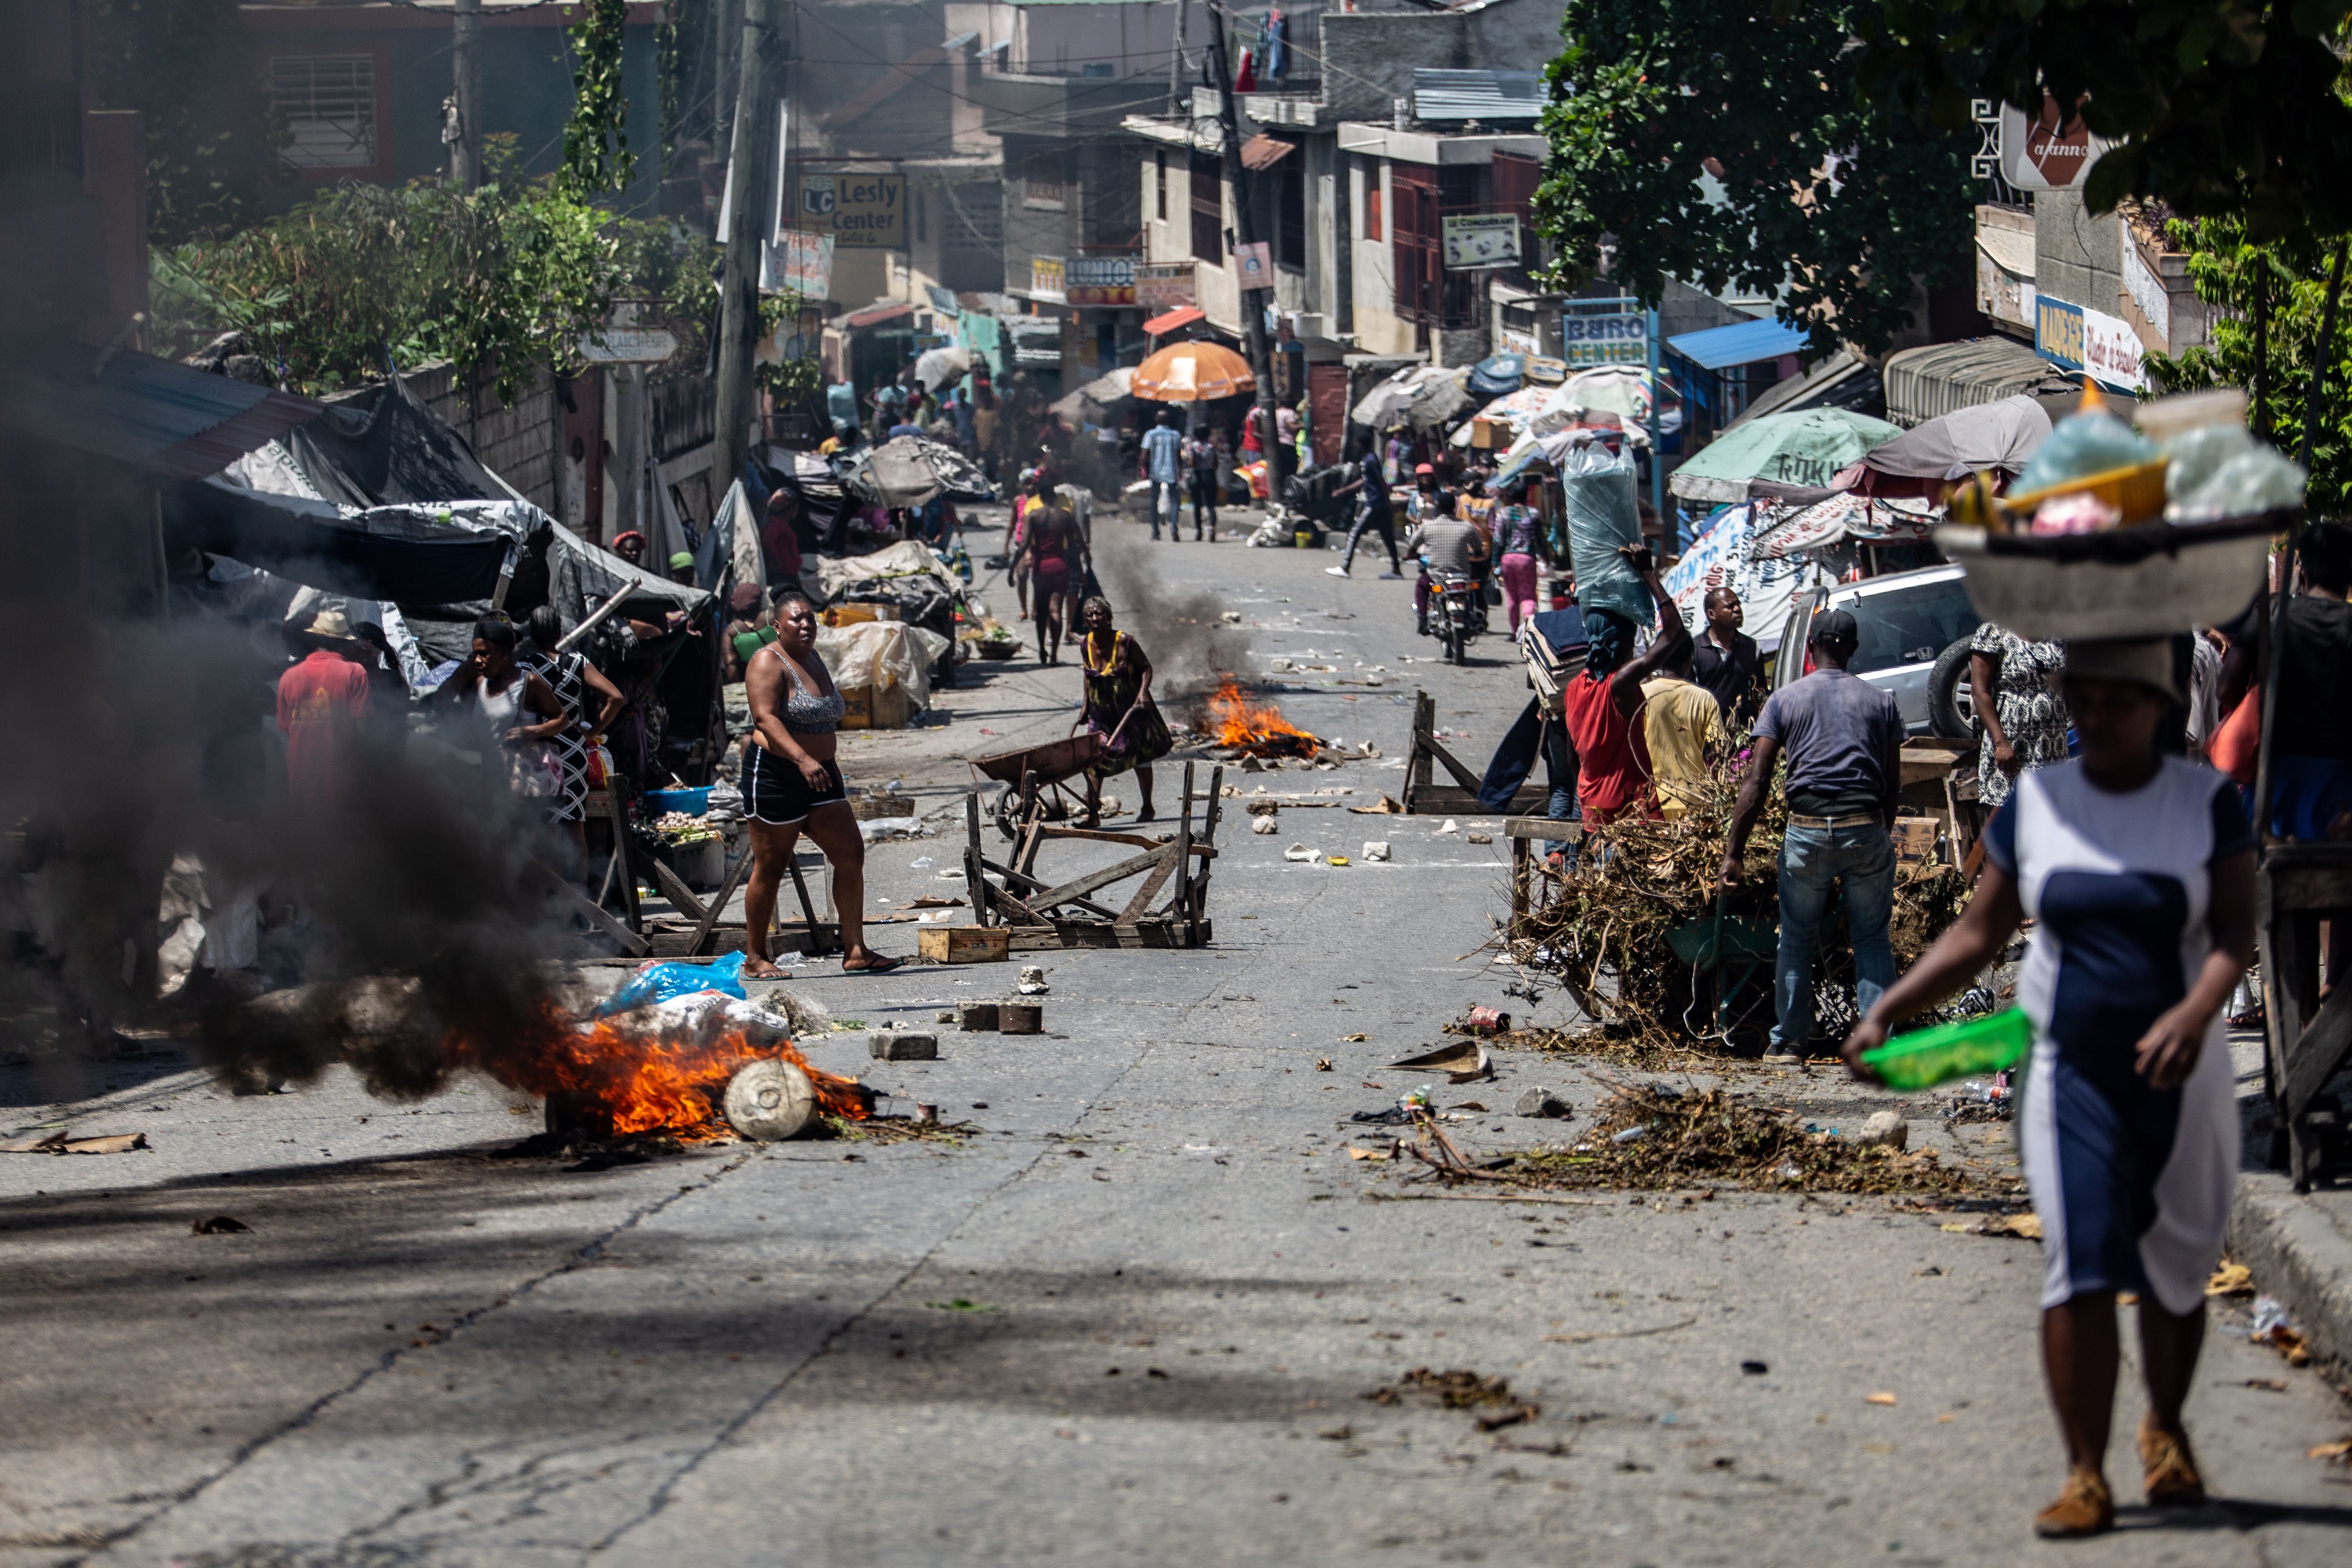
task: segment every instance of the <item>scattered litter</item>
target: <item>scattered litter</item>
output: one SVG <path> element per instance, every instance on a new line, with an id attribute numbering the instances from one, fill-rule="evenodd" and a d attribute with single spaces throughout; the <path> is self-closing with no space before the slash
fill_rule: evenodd
<path id="1" fill-rule="evenodd" d="M 1647 1136 L 1651 1130 L 1650 1124 L 1645 1123 L 1622 1129 L 1611 1135 L 1610 1142 L 1613 1144 L 1623 1145 L 1638 1141 Z"/>
<path id="2" fill-rule="evenodd" d="M 861 838 L 867 845 L 892 839 L 911 839 L 936 836 L 936 830 L 918 816 L 862 819 L 857 823 Z"/>
<path id="3" fill-rule="evenodd" d="M 1515 1114 L 1527 1118 L 1565 1119 L 1571 1114 L 1571 1108 L 1566 1100 L 1550 1089 L 1538 1087 L 1532 1087 L 1522 1091 L 1516 1103 Z"/>
<path id="4" fill-rule="evenodd" d="M 1507 1032 L 1511 1026 L 1511 1015 L 1488 1006 L 1474 1006 L 1462 1017 L 1448 1026 L 1447 1032 L 1475 1036 L 1494 1036 Z"/>
<path id="5" fill-rule="evenodd" d="M 1331 1058 L 1326 1057 L 1318 1058 L 1315 1064 L 1314 1070 L 1320 1072 L 1328 1072 L 1335 1070 Z"/>
<path id="6" fill-rule="evenodd" d="M 2224 1259 L 2206 1284 L 2205 1292 L 2208 1297 L 2235 1297 L 2252 1294 L 2253 1289 L 2251 1270 L 2246 1265 Z"/>
<path id="7" fill-rule="evenodd" d="M 1740 1369 L 1743 1374 L 1759 1376 L 1768 1374 L 1769 1370 L 1769 1363 L 1759 1360 L 1745 1360 L 1740 1363 Z"/>
<path id="8" fill-rule="evenodd" d="M 945 1301 L 930 1301 L 924 1303 L 927 1309 L 944 1310 L 979 1312 L 1002 1312 L 1007 1310 L 1003 1307 L 978 1303 L 964 1298 L 957 1297 Z"/>
<path id="9" fill-rule="evenodd" d="M 1247 812 L 1254 816 L 1270 816 L 1278 815 L 1282 801 L 1270 795 L 1248 800 L 1246 807 Z"/>
<path id="10" fill-rule="evenodd" d="M 1459 1084 L 1491 1078 L 1493 1074 L 1491 1058 L 1485 1045 L 1473 1041 L 1466 1041 L 1387 1064 L 1389 1068 L 1413 1070 L 1440 1071 L 1447 1073 L 1450 1082 Z"/>
<path id="11" fill-rule="evenodd" d="M 1370 863 L 1389 862 L 1392 859 L 1390 841 L 1367 841 L 1362 845 L 1361 858 Z"/>
<path id="12" fill-rule="evenodd" d="M 1652 1336 L 1675 1331 L 1694 1326 L 1698 1320 L 1695 1317 L 1689 1317 L 1674 1322 L 1629 1330 L 1583 1332 L 1565 1334 L 1549 1334 L 1542 1337 L 1546 1342 L 1578 1344 L 1602 1341 Z"/>
<path id="13" fill-rule="evenodd" d="M 1243 618 L 1241 612 L 1237 610 L 1226 610 L 1220 612 L 1221 622 L 1229 625 L 1239 625 Z"/>
<path id="14" fill-rule="evenodd" d="M 1945 1223 L 1938 1227 L 1948 1233 L 1983 1236 L 2003 1236 L 2020 1239 L 2042 1240 L 2042 1233 L 2039 1216 L 2030 1212 L 2013 1215 L 1995 1215 L 1980 1221 L 1957 1221 Z"/>
<path id="15" fill-rule="evenodd" d="M 590 1016 L 600 1018 L 630 1011 L 681 996 L 713 991 L 740 999 L 748 999 L 740 977 L 747 954 L 740 950 L 710 963 L 651 962 L 639 965 L 610 996 L 595 1005 Z"/>
<path id="16" fill-rule="evenodd" d="M 936 859 L 930 856 L 919 857 L 909 862 L 909 868 L 916 870 L 932 869 L 937 864 Z"/>
<path id="17" fill-rule="evenodd" d="M 1447 817 L 1443 824 L 1433 831 L 1433 836 L 1444 836 L 1457 834 L 1460 830 L 1457 819 Z"/>
<path id="18" fill-rule="evenodd" d="M 2306 1451 L 2306 1458 L 2325 1460 L 2341 1465 L 2352 1466 L 2352 1437 L 2327 1444 L 2315 1446 Z"/>
<path id="19" fill-rule="evenodd" d="M 1423 1367 L 1406 1372 L 1395 1384 L 1368 1392 L 1360 1397 L 1380 1405 L 1397 1405 L 1414 1394 L 1432 1396 L 1441 1407 L 1451 1410 L 1486 1410 L 1476 1420 L 1481 1431 L 1492 1431 L 1536 1418 L 1540 1407 L 1517 1398 L 1511 1391 L 1507 1380 L 1500 1375 L 1484 1376 L 1469 1369 L 1455 1369 L 1441 1373 Z"/>
<path id="20" fill-rule="evenodd" d="M 1316 861 L 1318 858 L 1316 852 L 1302 843 L 1294 843 L 1284 851 L 1285 861 L 1306 863 Z"/>
<path id="21" fill-rule="evenodd" d="M 1478 845 L 1491 845 L 1494 840 L 1490 834 L 1479 832 L 1470 832 L 1465 837 L 1465 841 L 1470 844 Z"/>
<path id="22" fill-rule="evenodd" d="M 2293 1326 L 2284 1304 L 2274 1297 L 2265 1295 L 2255 1298 L 2249 1338 L 2255 1342 L 2267 1344 L 2284 1355 L 2291 1365 L 2303 1366 L 2310 1360 L 2310 1352 L 2305 1336 Z"/>
<path id="23" fill-rule="evenodd" d="M 1346 1151 L 1350 1160 L 1366 1161 L 1387 1161 L 1393 1158 L 1392 1151 L 1351 1147 Z"/>
<path id="24" fill-rule="evenodd" d="M 951 1009 L 939 1009 L 934 1012 L 934 1022 L 941 1024 L 950 1024 L 958 1022 L 959 1016 L 958 1013 Z"/>
<path id="25" fill-rule="evenodd" d="M 1897 1395 L 1891 1392 L 1878 1392 L 1866 1394 L 1864 1400 L 1865 1404 L 1883 1406 L 1895 1406 L 1898 1403 Z"/>
<path id="26" fill-rule="evenodd" d="M 1251 829 L 1254 834 L 1263 836 L 1272 836 L 1278 832 L 1278 822 L 1275 817 L 1268 816 L 1257 816 L 1251 818 Z"/>
<path id="27" fill-rule="evenodd" d="M 1328 857 L 1328 864 L 1336 867 L 1348 867 L 1350 863 L 1349 858 L 1342 855 L 1334 854 Z"/>
<path id="28" fill-rule="evenodd" d="M 1032 995 L 1046 994 L 1051 990 L 1045 980 L 1044 968 L 1034 965 L 1021 966 L 1016 990 L 1022 995 Z"/>
<path id="29" fill-rule="evenodd" d="M 60 1128 L 47 1133 L 16 1141 L 0 1146 L 0 1152 L 25 1152 L 63 1154 L 112 1154 L 151 1148 L 143 1133 L 98 1135 L 77 1138 L 68 1136 L 65 1129 Z"/>
<path id="30" fill-rule="evenodd" d="M 1347 807 L 1351 813 L 1360 814 L 1403 815 L 1405 810 L 1402 805 L 1386 793 L 1382 793 L 1374 805 Z"/>
<path id="31" fill-rule="evenodd" d="M 215 1235 L 250 1232 L 252 1226 L 232 1216 L 223 1215 L 212 1216 L 192 1223 L 192 1235 Z"/>
<path id="32" fill-rule="evenodd" d="M 1361 1043 L 1369 1041 L 1369 1034 L 1359 1032 L 1341 1037 L 1343 1043 Z"/>
<path id="33" fill-rule="evenodd" d="M 2242 1381 L 2242 1386 L 2261 1391 L 2284 1394 L 2290 1386 L 2286 1380 L 2276 1378 L 2248 1378 Z"/>

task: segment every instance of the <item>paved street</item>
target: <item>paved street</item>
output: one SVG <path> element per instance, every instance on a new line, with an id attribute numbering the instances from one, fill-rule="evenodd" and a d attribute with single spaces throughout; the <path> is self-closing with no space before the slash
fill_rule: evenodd
<path id="1" fill-rule="evenodd" d="M 1286 808 L 1267 837 L 1229 809 L 1211 896 L 1216 945 L 1192 952 L 1069 952 L 1051 960 L 1044 1037 L 945 1034 L 936 1064 L 877 1064 L 845 1032 L 811 1058 L 982 1129 L 961 1147 L 817 1142 L 721 1148 L 591 1172 L 497 1152 L 538 1126 L 539 1108 L 478 1079 L 412 1106 L 371 1100 L 341 1072 L 286 1095 L 234 1099 L 169 1051 L 111 1064 L 68 1106 L 26 1065 L 0 1068 L 0 1127 L 145 1132 L 150 1152 L 0 1162 L 0 1564 L 362 1564 L 1212 1563 L 2342 1564 L 2352 1535 L 2352 1471 L 2304 1457 L 2352 1431 L 2352 1412 L 2319 1375 L 2245 1342 L 2242 1300 L 2216 1311 L 2189 1416 L 2218 1503 L 2162 1520 L 2139 1510 L 2129 1373 L 2111 1460 L 2125 1528 L 2088 1544 L 2046 1547 L 2028 1529 L 2063 1471 L 2037 1366 L 2038 1247 L 1866 1199 L 1649 1192 L 1539 1205 L 1439 1196 L 1346 1153 L 1351 1112 L 1379 1109 L 1422 1078 L 1382 1070 L 1474 1003 L 1528 1011 L 1479 952 L 1504 904 L 1503 847 L 1334 805 Z M 1226 656 L 1334 667 L 1276 680 L 1286 714 L 1317 733 L 1376 742 L 1383 760 L 1246 776 L 1245 788 L 1400 793 L 1412 690 L 1424 686 L 1477 766 L 1525 698 L 1501 637 L 1460 672 L 1412 636 L 1408 584 L 1326 577 L 1324 553 L 1161 543 L 1106 515 L 1097 542 L 1121 621 L 1180 674 L 1209 668 L 1205 624 L 1237 610 Z M 945 724 L 845 740 L 852 785 L 901 776 L 950 834 L 874 849 L 876 898 L 960 891 L 914 860 L 957 863 L 965 755 L 1063 734 L 1079 687 L 1074 654 L 1061 669 L 989 666 L 940 700 Z M 1579 1108 L 1568 1126 L 1496 1114 L 1453 1125 L 1474 1152 L 1570 1137 L 1620 1068 L 1505 1051 L 1497 1082 L 1434 1092 L 1503 1112 L 1528 1085 L 1557 1088 Z M 828 961 L 792 983 L 842 1018 L 912 1020 L 1009 986 L 1009 968 L 910 967 L 884 980 L 845 976 Z M 1492 1432 L 1421 1395 L 1368 1400 L 1420 1367 L 1501 1376 L 1539 1415 Z M 1832 1127 L 1896 1101 L 1830 1078 L 1728 1066 L 1730 1083 Z M 2007 1134 L 1917 1121 L 1914 1138 L 2007 1170 Z M 1291 841 L 1357 859 L 1347 868 L 1285 862 Z M 882 925 L 877 945 L 908 952 L 908 927 Z M 214 1215 L 250 1229 L 192 1235 Z"/>

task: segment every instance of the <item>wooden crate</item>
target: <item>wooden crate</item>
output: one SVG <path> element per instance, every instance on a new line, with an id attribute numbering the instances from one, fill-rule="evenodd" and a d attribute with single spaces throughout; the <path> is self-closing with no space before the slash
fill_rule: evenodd
<path id="1" fill-rule="evenodd" d="M 901 685 L 880 689 L 870 686 L 840 689 L 845 709 L 839 727 L 845 730 L 905 728 L 911 719 L 912 708 L 906 689 Z"/>
<path id="2" fill-rule="evenodd" d="M 928 960 L 951 963 L 1005 962 L 1009 956 L 1009 931 L 1003 926 L 922 926 L 918 932 L 919 955 Z"/>
<path id="3" fill-rule="evenodd" d="M 1899 860 L 1907 863 L 1924 861 L 1934 858 L 1937 841 L 1943 825 L 1937 817 L 1901 816 L 1895 819 L 1890 834 Z"/>

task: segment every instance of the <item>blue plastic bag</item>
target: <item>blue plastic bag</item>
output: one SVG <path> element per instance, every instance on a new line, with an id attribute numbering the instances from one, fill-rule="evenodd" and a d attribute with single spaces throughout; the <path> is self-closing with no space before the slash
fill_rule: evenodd
<path id="1" fill-rule="evenodd" d="M 591 1016 L 602 1017 L 688 994 L 712 990 L 740 999 L 748 998 L 740 976 L 747 954 L 740 950 L 707 964 L 675 962 L 654 962 L 639 966 L 615 992 L 593 1009 Z"/>

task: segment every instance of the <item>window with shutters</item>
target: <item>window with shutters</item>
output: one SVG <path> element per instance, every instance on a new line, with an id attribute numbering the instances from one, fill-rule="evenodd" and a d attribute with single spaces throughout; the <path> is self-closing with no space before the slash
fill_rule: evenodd
<path id="1" fill-rule="evenodd" d="M 1471 209 L 1477 205 L 1479 167 L 1454 164 L 1439 168 L 1398 163 L 1391 168 L 1395 311 L 1400 317 L 1433 327 L 1459 330 L 1477 324 L 1484 290 L 1484 273 L 1467 270 L 1448 271 L 1443 265 L 1442 212 Z"/>
<path id="2" fill-rule="evenodd" d="M 1381 165 L 1377 163 L 1368 163 L 1365 166 L 1365 197 L 1363 206 L 1364 239 L 1378 242 L 1383 239 L 1383 199 Z"/>
<path id="3" fill-rule="evenodd" d="M 1217 156 L 1194 151 L 1190 156 L 1189 186 L 1192 256 L 1215 265 L 1224 260 L 1223 210 L 1223 163 Z"/>
<path id="4" fill-rule="evenodd" d="M 373 53 L 303 55 L 271 58 L 268 64 L 269 97 L 290 138 L 280 154 L 292 168 L 325 178 L 379 171 L 378 61 Z"/>

